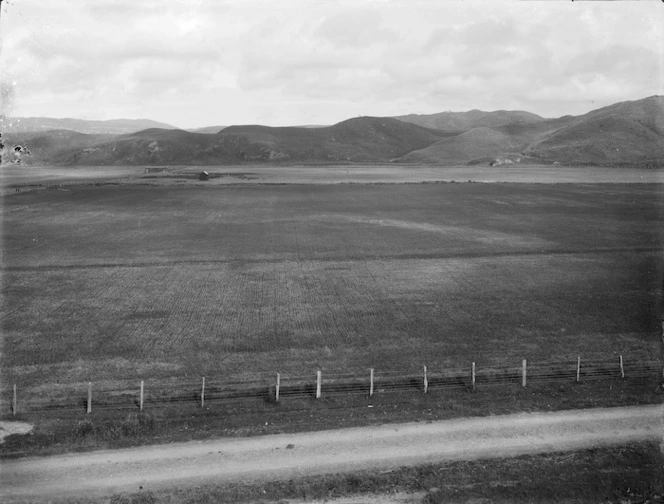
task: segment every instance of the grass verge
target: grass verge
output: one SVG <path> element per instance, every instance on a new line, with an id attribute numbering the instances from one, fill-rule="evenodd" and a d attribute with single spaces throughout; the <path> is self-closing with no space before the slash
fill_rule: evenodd
<path id="1" fill-rule="evenodd" d="M 78 411 L 54 411 L 20 415 L 9 418 L 34 424 L 32 434 L 8 436 L 0 447 L 0 458 L 40 455 L 186 441 L 218 437 L 259 435 L 320 430 L 403 422 L 433 421 L 454 418 L 495 415 L 512 413 L 661 403 L 663 396 L 658 377 L 625 380 L 611 379 L 595 382 L 537 384 L 524 389 L 516 385 L 479 387 L 475 390 L 433 390 L 426 394 L 416 390 L 378 394 L 370 398 L 364 395 L 333 395 L 319 399 L 285 398 L 278 403 L 260 399 L 207 403 L 205 408 L 178 404 L 168 407 L 148 408 L 144 411 L 121 409 L 97 409 L 87 416 L 83 407 Z"/>

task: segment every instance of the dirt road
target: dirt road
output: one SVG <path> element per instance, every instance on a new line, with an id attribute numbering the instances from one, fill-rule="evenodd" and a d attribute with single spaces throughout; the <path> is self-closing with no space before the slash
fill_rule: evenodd
<path id="1" fill-rule="evenodd" d="M 0 474 L 0 502 L 40 502 L 63 496 L 100 496 L 122 491 L 135 491 L 204 483 L 292 478 L 306 475 L 386 468 L 449 460 L 501 457 L 523 454 L 559 451 L 648 440 L 662 441 L 664 430 L 664 407 L 644 406 L 469 418 L 427 423 L 396 424 L 318 432 L 273 435 L 249 438 L 232 438 L 76 454 L 44 458 L 33 458 L 2 462 Z"/>

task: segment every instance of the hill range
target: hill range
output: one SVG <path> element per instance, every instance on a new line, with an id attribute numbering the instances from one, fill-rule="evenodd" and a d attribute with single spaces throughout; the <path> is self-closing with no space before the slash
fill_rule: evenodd
<path id="1" fill-rule="evenodd" d="M 176 129 L 175 126 L 146 119 L 89 120 L 68 118 L 24 117 L 8 118 L 0 115 L 0 132 L 5 133 L 36 132 L 58 130 L 69 130 L 89 134 L 125 134 L 150 128 Z"/>
<path id="2" fill-rule="evenodd" d="M 411 115 L 396 117 L 362 117 L 350 119 L 331 126 L 313 127 L 272 127 L 257 125 L 211 127 L 188 131 L 145 120 L 92 121 L 92 126 L 78 120 L 17 121 L 22 127 L 2 130 L 7 145 L 19 144 L 27 146 L 32 154 L 23 161 L 32 164 L 83 165 L 209 165 L 270 162 L 327 163 L 347 162 L 436 164 L 440 165 L 526 163 L 664 165 L 664 96 L 654 96 L 636 101 L 622 102 L 581 115 L 549 119 L 524 111 L 493 111 L 445 112 L 429 115 Z M 51 124 L 58 126 L 53 129 L 38 129 Z M 40 127 L 29 131 L 30 124 L 36 124 Z M 125 128 L 121 134 L 112 129 Z"/>

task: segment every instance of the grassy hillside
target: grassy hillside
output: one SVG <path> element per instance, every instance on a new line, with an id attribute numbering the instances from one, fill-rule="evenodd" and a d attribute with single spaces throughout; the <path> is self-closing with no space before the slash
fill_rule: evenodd
<path id="1" fill-rule="evenodd" d="M 402 161 L 413 162 L 451 164 L 462 164 L 478 158 L 494 157 L 498 154 L 518 150 L 524 146 L 509 135 L 495 129 L 484 127 L 472 129 L 462 134 L 441 140 L 426 148 L 411 152 L 401 158 Z"/>
<path id="2" fill-rule="evenodd" d="M 568 116 L 530 123 L 518 122 L 492 127 L 475 128 L 461 134 L 444 139 L 423 149 L 411 152 L 402 157 L 399 161 L 442 164 L 469 163 L 479 160 L 490 161 L 494 159 L 506 158 L 515 161 L 519 159 L 549 163 L 576 164 L 597 164 L 664 163 L 664 97 L 651 97 L 639 101 L 618 103 L 577 117 Z"/>
<path id="3" fill-rule="evenodd" d="M 424 115 L 413 114 L 394 117 L 397 119 L 425 127 L 451 131 L 467 130 L 478 127 L 492 127 L 515 123 L 528 124 L 533 124 L 545 120 L 541 116 L 523 111 L 509 111 L 503 110 L 488 112 L 475 109 L 467 112 L 446 112 Z"/>
<path id="4" fill-rule="evenodd" d="M 231 126 L 219 132 L 215 143 L 226 157 L 231 157 L 239 160 L 348 161 L 384 161 L 401 156 L 408 152 L 434 143 L 446 133 L 421 127 L 389 118 L 361 117 L 347 120 L 331 126 L 317 128 L 295 127 L 270 127 L 257 125 Z"/>
<path id="5" fill-rule="evenodd" d="M 106 141 L 100 142 L 86 149 L 80 149 L 74 148 L 61 152 L 55 160 L 57 164 L 80 165 L 143 165 L 166 164 L 214 164 L 218 158 L 212 150 L 213 144 L 211 140 L 214 135 L 187 132 L 182 130 L 170 130 L 154 128 L 127 135 L 118 136 Z"/>
<path id="6" fill-rule="evenodd" d="M 656 133 L 664 136 L 664 96 L 652 96 L 647 98 L 639 100 L 622 102 L 599 109 L 579 117 L 580 120 L 589 119 L 594 119 L 609 116 L 620 116 L 638 122 L 651 129 Z"/>
<path id="7" fill-rule="evenodd" d="M 638 120 L 615 114 L 592 117 L 558 130 L 533 143 L 526 149 L 526 153 L 544 160 L 565 163 L 628 163 L 638 160 L 642 161 L 655 160 L 664 161 L 664 137 Z"/>
<path id="8" fill-rule="evenodd" d="M 270 127 L 258 125 L 232 126 L 213 134 L 194 133 L 181 130 L 150 129 L 128 135 L 124 135 L 84 148 L 77 146 L 54 152 L 52 158 L 55 163 L 79 165 L 122 165 L 187 164 L 200 165 L 263 161 L 386 161 L 431 144 L 447 134 L 388 118 L 363 117 L 348 120 L 332 126 L 319 128 L 289 127 Z"/>
<path id="9" fill-rule="evenodd" d="M 15 132 L 3 133 L 3 141 L 7 149 L 15 145 L 28 146 L 31 155 L 23 158 L 21 163 L 32 164 L 52 164 L 57 163 L 68 156 L 73 152 L 83 152 L 97 145 L 113 139 L 116 135 L 96 134 L 86 134 L 68 130 L 50 130 L 52 131 Z"/>
<path id="10" fill-rule="evenodd" d="M 13 133 L 8 142 L 27 144 L 33 155 L 23 162 L 37 164 L 97 165 L 208 165 L 267 162 L 327 163 L 342 162 L 402 162 L 444 165 L 507 162 L 579 164 L 664 164 L 664 97 L 655 96 L 641 100 L 614 104 L 577 117 L 567 116 L 555 119 L 544 119 L 528 112 L 514 111 L 444 113 L 427 116 L 405 116 L 400 120 L 394 118 L 358 117 L 325 127 L 271 127 L 259 125 L 229 126 L 215 133 L 186 131 L 175 129 L 152 128 L 129 134 L 109 136 L 75 134 L 71 132 Z M 420 126 L 412 122 L 432 125 L 439 129 Z"/>
<path id="11" fill-rule="evenodd" d="M 543 160 L 565 163 L 614 163 L 653 162 L 664 163 L 664 97 L 654 96 L 642 100 L 618 103 L 569 120 L 567 124 L 542 136 L 528 146 L 526 152 Z"/>

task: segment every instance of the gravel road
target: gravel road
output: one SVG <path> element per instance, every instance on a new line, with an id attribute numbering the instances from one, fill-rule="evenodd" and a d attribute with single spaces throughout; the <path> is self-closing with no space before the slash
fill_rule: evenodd
<path id="1" fill-rule="evenodd" d="M 664 425 L 664 407 L 660 405 L 580 410 L 456 419 L 427 423 L 392 424 L 369 427 L 302 433 L 272 435 L 248 438 L 230 438 L 35 458 L 3 461 L 0 473 L 0 502 L 43 502 L 66 496 L 102 496 L 116 493 L 218 482 L 269 480 L 368 469 L 384 469 L 439 461 L 502 457 L 612 445 L 649 440 L 663 441 Z"/>

